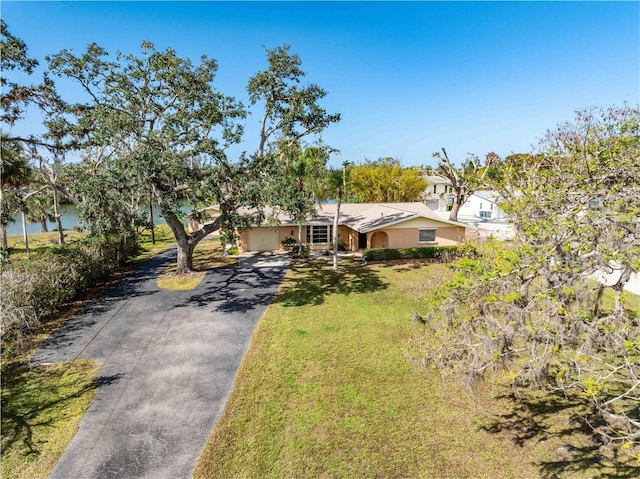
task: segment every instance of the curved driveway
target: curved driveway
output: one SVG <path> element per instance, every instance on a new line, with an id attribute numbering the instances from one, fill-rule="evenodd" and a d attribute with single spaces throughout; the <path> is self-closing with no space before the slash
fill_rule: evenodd
<path id="1" fill-rule="evenodd" d="M 70 443 L 50 477 L 66 479 L 77 478 L 136 478 L 177 479 L 190 477 L 200 451 L 222 411 L 255 325 L 274 296 L 288 264 L 287 257 L 261 255 L 251 258 L 241 258 L 238 268 L 226 268 L 209 271 L 200 285 L 192 291 L 169 291 L 157 289 L 156 274 L 175 260 L 175 248 L 154 258 L 112 288 L 101 298 L 66 322 L 34 355 L 31 363 L 40 364 L 90 358 L 100 364 L 97 393 L 81 422 L 78 432 Z"/>

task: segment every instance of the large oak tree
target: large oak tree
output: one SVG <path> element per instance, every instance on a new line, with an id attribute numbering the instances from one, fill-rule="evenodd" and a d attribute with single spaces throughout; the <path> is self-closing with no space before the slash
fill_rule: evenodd
<path id="1" fill-rule="evenodd" d="M 178 246 L 178 274 L 192 270 L 192 253 L 198 242 L 218 227 L 218 223 L 210 223 L 191 233 L 186 230 L 180 200 L 186 199 L 195 206 L 204 202 L 217 200 L 208 184 L 210 167 L 226 160 L 224 149 L 239 140 L 241 131 L 236 121 L 245 115 L 239 102 L 216 91 L 213 82 L 217 67 L 215 60 L 203 56 L 198 65 L 178 56 L 173 49 L 158 51 L 150 42 L 143 42 L 141 56 L 119 53 L 112 60 L 105 50 L 95 44 L 89 45 L 85 53 L 79 56 L 65 50 L 49 58 L 49 66 L 54 75 L 74 79 L 90 100 L 74 110 L 78 111 L 76 131 L 83 133 L 87 144 L 97 148 L 116 144 L 117 150 L 110 165 L 112 175 L 130 178 L 123 186 L 151 191 L 176 239 Z"/>

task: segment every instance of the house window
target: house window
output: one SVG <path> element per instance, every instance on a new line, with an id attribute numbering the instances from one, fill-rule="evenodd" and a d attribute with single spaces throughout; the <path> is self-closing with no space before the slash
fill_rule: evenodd
<path id="1" fill-rule="evenodd" d="M 436 236 L 436 229 L 419 229 L 419 243 L 435 242 Z"/>
<path id="2" fill-rule="evenodd" d="M 454 201 L 453 197 L 449 197 L 447 200 L 445 207 L 445 211 L 451 211 L 453 207 L 453 203 Z"/>
<path id="3" fill-rule="evenodd" d="M 307 226 L 307 243 L 312 244 L 326 244 L 331 242 L 332 232 L 333 227 L 328 225 L 323 225 L 319 226 Z"/>

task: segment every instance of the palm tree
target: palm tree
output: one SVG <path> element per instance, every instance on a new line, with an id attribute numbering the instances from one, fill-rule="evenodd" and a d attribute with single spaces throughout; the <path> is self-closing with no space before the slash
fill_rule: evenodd
<path id="1" fill-rule="evenodd" d="M 20 146 L 16 143 L 7 140 L 6 135 L 2 134 L 2 147 L 0 153 L 0 249 L 7 251 L 8 247 L 6 229 L 8 224 L 13 221 L 12 213 L 12 209 L 17 206 L 14 201 L 15 197 L 6 195 L 6 188 L 18 188 L 26 185 L 29 181 L 31 174 L 31 169 L 25 156 Z"/>
<path id="2" fill-rule="evenodd" d="M 325 171 L 325 166 L 328 155 L 326 149 L 319 147 L 309 147 L 302 151 L 296 150 L 286 162 L 285 173 L 285 187 L 291 194 L 280 194 L 284 201 L 283 207 L 291 216 L 298 226 L 298 254 L 302 254 L 303 249 L 302 234 L 302 227 L 307 218 L 315 213 L 316 194 L 321 184 Z"/>
<path id="3" fill-rule="evenodd" d="M 338 271 L 338 234 L 340 210 L 341 204 L 346 195 L 350 163 L 346 161 L 342 164 L 342 168 L 329 170 L 326 178 L 324 194 L 325 198 L 330 198 L 336 200 L 336 210 L 334 218 L 333 233 L 333 267 L 334 271 Z"/>
<path id="4" fill-rule="evenodd" d="M 30 197 L 28 203 L 26 201 L 27 221 L 31 223 L 41 223 L 41 232 L 48 232 L 48 227 L 47 223 L 56 221 L 55 215 L 53 212 L 53 201 L 51 195 L 41 192 Z"/>

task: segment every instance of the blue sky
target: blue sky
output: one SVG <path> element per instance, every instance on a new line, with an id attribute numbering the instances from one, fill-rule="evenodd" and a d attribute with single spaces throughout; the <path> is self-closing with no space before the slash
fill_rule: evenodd
<path id="1" fill-rule="evenodd" d="M 249 77 L 266 65 L 264 49 L 287 43 L 301 56 L 308 81 L 316 83 L 330 92 L 323 104 L 328 111 L 342 113 L 342 121 L 330 127 L 323 136 L 325 142 L 342 151 L 332 159 L 333 164 L 389 156 L 400 159 L 405 166 L 433 164 L 432 153 L 445 146 L 451 158 L 460 162 L 469 151 L 482 157 L 491 150 L 501 155 L 526 151 L 550 128 L 573 117 L 575 108 L 640 102 L 640 2 L 117 2 L 2 2 L 1 15 L 12 33 L 26 41 L 31 56 L 40 60 L 66 47 L 79 54 L 93 41 L 113 52 L 139 53 L 142 40 L 151 40 L 160 50 L 169 47 L 196 62 L 203 53 L 218 60 L 217 89 L 248 104 L 245 87 Z M 248 117 L 244 143 L 237 149 L 252 152 L 257 148 L 258 114 Z"/>

